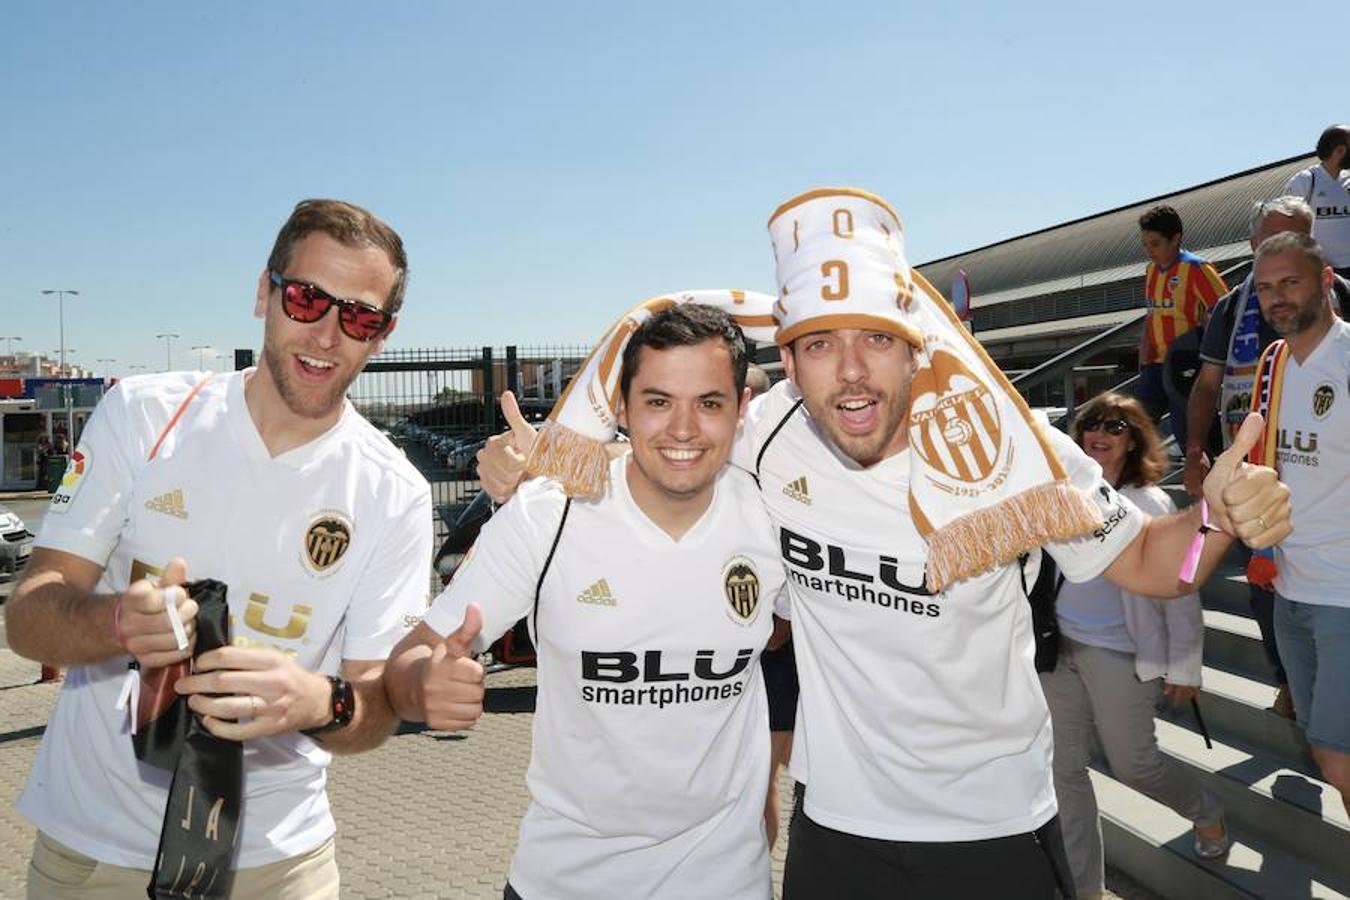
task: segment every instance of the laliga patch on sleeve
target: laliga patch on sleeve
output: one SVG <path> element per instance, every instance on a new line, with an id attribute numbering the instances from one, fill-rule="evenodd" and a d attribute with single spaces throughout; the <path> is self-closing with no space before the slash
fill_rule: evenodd
<path id="1" fill-rule="evenodd" d="M 92 448 L 82 443 L 72 454 L 57 490 L 50 501 L 49 512 L 56 513 L 63 513 L 68 511 L 84 481 L 92 468 Z"/>

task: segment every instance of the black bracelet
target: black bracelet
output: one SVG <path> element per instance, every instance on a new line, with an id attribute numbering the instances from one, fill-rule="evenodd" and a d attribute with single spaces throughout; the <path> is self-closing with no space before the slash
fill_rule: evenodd
<path id="1" fill-rule="evenodd" d="M 330 706 L 332 718 L 325 724 L 312 728 L 300 730 L 302 734 L 313 737 L 341 729 L 351 722 L 355 707 L 355 697 L 351 684 L 337 676 L 327 676 L 331 686 Z"/>

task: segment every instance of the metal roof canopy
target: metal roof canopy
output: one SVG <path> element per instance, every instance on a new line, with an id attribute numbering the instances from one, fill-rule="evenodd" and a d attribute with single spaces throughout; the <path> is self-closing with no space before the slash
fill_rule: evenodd
<path id="1" fill-rule="evenodd" d="M 1137 218 L 1150 207 L 1164 202 L 1178 209 L 1185 228 L 1184 248 L 1208 258 L 1207 250 L 1219 250 L 1218 259 L 1231 258 L 1233 244 L 1247 242 L 1249 213 L 1254 202 L 1279 196 L 1290 176 L 1316 162 L 1314 154 L 1303 154 L 1198 185 L 1029 233 L 916 266 L 927 279 L 944 292 L 958 269 L 965 269 L 972 286 L 972 308 L 1063 289 L 1068 279 L 1082 283 L 1116 280 L 1088 276 L 1126 268 L 1142 270 L 1143 261 Z"/>

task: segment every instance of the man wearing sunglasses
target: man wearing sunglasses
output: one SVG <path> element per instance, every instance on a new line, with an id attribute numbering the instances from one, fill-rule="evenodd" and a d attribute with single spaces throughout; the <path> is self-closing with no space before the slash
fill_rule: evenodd
<path id="1" fill-rule="evenodd" d="M 255 314 L 266 323 L 259 367 L 232 374 L 168 373 L 126 379 L 109 392 L 93 414 L 45 523 L 26 575 L 7 607 L 8 641 L 21 655 L 70 669 L 18 808 L 39 828 L 27 882 L 29 898 L 143 896 L 156 857 L 171 773 L 137 762 L 126 711 L 117 707 L 122 685 L 152 681 L 155 669 L 193 657 L 197 605 L 172 585 L 209 577 L 227 584 L 232 645 L 195 656 L 192 673 L 174 684 L 210 733 L 244 743 L 242 814 L 238 834 L 214 834 L 207 808 L 188 820 L 204 840 L 232 840 L 236 848 L 233 897 L 337 898 L 338 878 L 324 773 L 332 754 L 369 750 L 385 740 L 395 721 L 381 686 L 383 659 L 425 608 L 432 535 L 429 490 L 424 478 L 345 399 L 347 388 L 392 331 L 404 294 L 407 266 L 401 239 L 388 225 L 364 209 L 332 199 L 300 202 L 279 234 L 257 288 Z M 185 641 L 177 641 L 166 603 L 177 609 Z"/>

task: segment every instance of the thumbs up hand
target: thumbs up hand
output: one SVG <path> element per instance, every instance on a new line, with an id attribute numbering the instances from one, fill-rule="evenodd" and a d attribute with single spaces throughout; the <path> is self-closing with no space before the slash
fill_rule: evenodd
<path id="1" fill-rule="evenodd" d="M 1289 488 L 1278 480 L 1277 473 L 1271 467 L 1250 465 L 1244 459 L 1262 437 L 1265 422 L 1258 413 L 1250 413 L 1244 422 L 1233 443 L 1214 463 L 1203 484 L 1204 497 L 1208 501 L 1211 519 L 1224 531 L 1239 538 L 1251 548 L 1260 549 L 1279 543 L 1292 532 Z"/>
<path id="2" fill-rule="evenodd" d="M 430 728 L 441 731 L 457 731 L 471 728 L 482 715 L 484 691 L 484 668 L 473 656 L 472 646 L 482 627 L 482 615 L 478 605 L 471 603 L 466 608 L 464 620 L 460 627 L 437 644 L 423 670 L 421 687 L 423 719 Z"/>
<path id="3" fill-rule="evenodd" d="M 483 448 L 476 454 L 479 478 L 482 487 L 496 503 L 503 503 L 509 499 L 525 472 L 525 463 L 535 438 L 536 430 L 523 416 L 513 393 L 507 390 L 500 396 L 501 408 L 510 429 L 502 434 L 490 437 Z"/>

